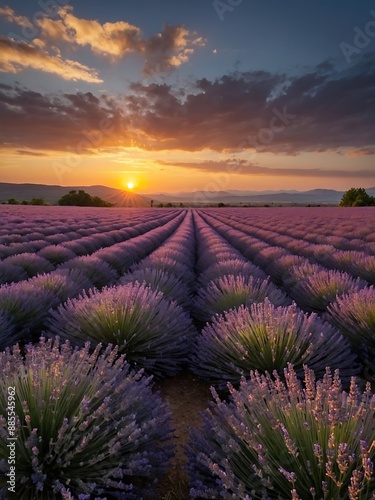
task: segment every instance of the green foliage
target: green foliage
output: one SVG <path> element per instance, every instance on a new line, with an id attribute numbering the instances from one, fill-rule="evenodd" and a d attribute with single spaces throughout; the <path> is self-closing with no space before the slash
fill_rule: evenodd
<path id="1" fill-rule="evenodd" d="M 0 354 L 0 473 L 0 499 L 7 488 L 7 473 L 10 467 L 5 458 L 10 456 L 9 444 L 13 442 L 15 449 L 16 494 L 10 498 L 26 500 L 58 499 L 65 498 L 86 499 L 125 498 L 131 500 L 150 497 L 155 479 L 163 473 L 172 451 L 170 417 L 167 406 L 162 402 L 158 393 L 153 393 L 150 385 L 151 379 L 142 376 L 142 372 L 132 372 L 124 357 L 119 357 L 117 348 L 108 347 L 102 351 L 101 343 L 91 354 L 88 342 L 81 350 L 71 348 L 69 343 L 60 344 L 59 339 L 47 340 L 41 338 L 39 344 L 27 346 L 25 357 L 17 346 Z M 7 420 L 6 405 L 17 415 L 11 420 Z M 17 437 L 15 441 L 8 440 L 12 433 Z"/>
<path id="2" fill-rule="evenodd" d="M 40 198 L 32 198 L 32 200 L 30 201 L 23 200 L 21 203 L 17 200 L 13 198 L 9 198 L 11 199 L 8 199 L 8 204 L 11 205 L 31 205 L 48 206 L 48 204 L 44 199 Z"/>
<path id="3" fill-rule="evenodd" d="M 281 499 L 372 500 L 375 484 L 374 469 L 375 447 L 375 396 L 371 392 L 370 383 L 362 394 L 353 377 L 348 394 L 343 391 L 338 371 L 332 373 L 328 367 L 322 380 L 316 381 L 314 372 L 306 367 L 304 385 L 300 383 L 293 368 L 291 364 L 284 372 L 284 380 L 274 372 L 273 377 L 252 372 L 250 380 L 243 380 L 238 391 L 230 386 L 231 398 L 229 402 L 221 401 L 214 390 L 215 404 L 203 414 L 203 427 L 199 430 L 192 430 L 188 452 L 190 457 L 189 468 L 193 488 L 189 491 L 192 499 L 226 499 L 243 498 L 256 500 L 267 499 Z"/>
<path id="4" fill-rule="evenodd" d="M 48 202 L 47 204 L 42 198 L 33 198 L 29 203 L 30 205 L 47 206 L 48 206 Z"/>
<path id="5" fill-rule="evenodd" d="M 352 188 L 345 192 L 340 202 L 340 206 L 346 207 L 369 206 L 375 206 L 375 197 L 368 195 L 364 188 Z"/>
<path id="6" fill-rule="evenodd" d="M 58 202 L 58 205 L 63 206 L 77 206 L 100 207 L 109 207 L 114 206 L 110 203 L 105 201 L 97 196 L 92 196 L 83 190 L 75 191 L 77 190 L 70 190 L 69 193 L 61 197 Z"/>

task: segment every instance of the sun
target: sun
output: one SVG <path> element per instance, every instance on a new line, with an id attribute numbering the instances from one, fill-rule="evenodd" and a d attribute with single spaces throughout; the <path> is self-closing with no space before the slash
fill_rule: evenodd
<path id="1" fill-rule="evenodd" d="M 133 182 L 128 182 L 127 184 L 127 188 L 131 190 L 131 188 L 132 190 L 135 186 Z"/>

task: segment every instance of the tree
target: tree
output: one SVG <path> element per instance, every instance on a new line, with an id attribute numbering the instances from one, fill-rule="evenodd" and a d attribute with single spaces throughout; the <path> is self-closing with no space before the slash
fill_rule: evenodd
<path id="1" fill-rule="evenodd" d="M 63 206 L 75 206 L 98 207 L 107 207 L 114 206 L 110 203 L 105 201 L 97 196 L 92 196 L 83 190 L 75 191 L 77 190 L 70 190 L 69 193 L 61 197 L 58 201 L 58 205 Z"/>
<path id="2" fill-rule="evenodd" d="M 48 204 L 41 198 L 34 198 L 28 203 L 31 205 L 47 206 Z"/>
<path id="3" fill-rule="evenodd" d="M 8 204 L 13 205 L 18 205 L 20 204 L 19 201 L 15 200 L 17 199 L 11 198 L 9 199 L 8 200 Z"/>
<path id="4" fill-rule="evenodd" d="M 375 197 L 368 195 L 364 188 L 351 188 L 345 192 L 340 202 L 340 206 L 346 207 L 367 206 L 375 206 Z"/>

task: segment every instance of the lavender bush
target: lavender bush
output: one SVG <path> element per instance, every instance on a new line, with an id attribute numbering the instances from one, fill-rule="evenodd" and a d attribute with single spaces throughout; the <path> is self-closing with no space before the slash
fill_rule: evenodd
<path id="1" fill-rule="evenodd" d="M 3 311 L 0 311 L 0 349 L 6 346 L 12 345 L 14 343 L 16 327 L 15 323 L 11 319 L 9 315 Z"/>
<path id="2" fill-rule="evenodd" d="M 267 297 L 274 305 L 286 305 L 291 303 L 290 299 L 279 289 L 273 284 L 267 280 L 263 280 L 249 276 L 237 275 L 239 276 L 226 275 L 214 282 L 210 282 L 207 287 L 199 290 L 194 302 L 193 313 L 195 317 L 201 321 L 210 321 L 213 316 L 243 305 L 248 306 L 253 303 L 263 302 Z"/>
<path id="3" fill-rule="evenodd" d="M 267 299 L 262 303 L 251 305 L 249 309 L 244 307 L 227 312 L 224 316 L 215 317 L 211 324 L 207 324 L 197 338 L 195 351 L 191 358 L 191 369 L 200 376 L 210 379 L 218 388 L 225 389 L 227 380 L 236 385 L 243 376 L 248 377 L 251 370 L 282 372 L 288 363 L 293 363 L 297 372 L 302 375 L 304 363 L 313 369 L 319 376 L 324 374 L 326 365 L 339 369 L 346 380 L 359 371 L 355 355 L 351 353 L 348 343 L 338 331 L 329 324 L 324 322 L 315 314 L 308 315 L 297 308 L 295 304 L 285 307 L 276 307 Z"/>
<path id="4" fill-rule="evenodd" d="M 67 261 L 75 258 L 76 254 L 71 250 L 61 245 L 49 245 L 39 251 L 38 255 L 46 259 L 52 263 L 55 266 Z"/>
<path id="5" fill-rule="evenodd" d="M 43 290 L 36 286 L 30 283 L 21 282 L 9 285 L 4 285 L 0 287 L 0 314 L 4 315 L 13 323 L 15 327 L 11 335 L 7 334 L 1 330 L 0 333 L 0 349 L 10 346 L 19 341 L 29 341 L 39 335 L 50 308 L 57 304 L 56 299 L 52 291 L 48 290 Z"/>
<path id="6" fill-rule="evenodd" d="M 366 359 L 370 362 L 375 365 L 375 287 L 373 286 L 339 297 L 328 306 L 326 317 L 330 322 L 337 326 L 350 343 L 354 351 L 357 352 L 361 359 Z"/>
<path id="7" fill-rule="evenodd" d="M 210 281 L 216 282 L 225 275 L 246 276 L 251 276 L 263 280 L 267 279 L 267 276 L 260 268 L 248 261 L 239 259 L 229 259 L 213 264 L 200 274 L 198 281 L 199 287 L 206 287 Z"/>
<path id="8" fill-rule="evenodd" d="M 153 486 L 157 478 L 165 469 L 172 451 L 169 441 L 171 434 L 170 414 L 158 394 L 151 390 L 150 379 L 131 371 L 123 356 L 118 357 L 117 348 L 108 347 L 100 354 L 101 344 L 91 354 L 88 343 L 84 348 L 73 350 L 67 342 L 61 345 L 58 339 L 45 341 L 42 337 L 38 345 L 27 347 L 25 360 L 17 346 L 0 354 L 0 413 L 7 407 L 7 398 L 10 393 L 16 416 L 16 482 L 17 498 L 28 500 L 51 498 L 78 498 L 82 500 L 94 498 L 122 498 L 138 500 L 153 495 Z M 0 417 L 0 457 L 9 456 L 7 422 L 7 415 L 5 411 Z M 3 457 L 0 462 L 0 492 L 8 489 L 6 473 L 9 466 Z"/>
<path id="9" fill-rule="evenodd" d="M 301 256 L 297 255 L 293 255 L 285 255 L 275 260 L 267 265 L 266 269 L 270 276 L 272 277 L 273 281 L 279 285 L 284 284 L 286 280 L 289 276 L 289 270 L 294 266 L 300 266 L 307 263 L 307 259 Z"/>
<path id="10" fill-rule="evenodd" d="M 7 283 L 18 282 L 28 278 L 26 271 L 21 267 L 13 264 L 2 261 L 0 263 L 0 284 L 5 284 Z"/>
<path id="11" fill-rule="evenodd" d="M 230 386 L 231 398 L 229 403 L 220 400 L 214 390 L 215 404 L 203 414 L 203 424 L 201 429 L 192 431 L 189 446 L 189 468 L 192 487 L 190 494 L 192 499 L 286 499 L 373 500 L 375 484 L 374 466 L 375 454 L 375 397 L 368 386 L 362 395 L 353 378 L 348 393 L 342 390 L 338 370 L 332 375 L 328 367 L 322 381 L 316 382 L 313 370 L 305 369 L 304 386 L 299 382 L 293 368 L 290 364 L 285 371 L 285 383 L 276 372 L 272 377 L 252 372 L 249 380 L 242 380 L 239 391 Z"/>
<path id="12" fill-rule="evenodd" d="M 144 283 L 154 291 L 161 291 L 163 294 L 165 299 L 171 300 L 176 302 L 185 309 L 190 309 L 192 301 L 192 294 L 188 286 L 176 276 L 160 269 L 146 268 L 133 272 L 135 273 L 127 273 L 120 279 L 119 284 L 122 285 L 135 282 Z"/>
<path id="13" fill-rule="evenodd" d="M 84 290 L 88 290 L 94 287 L 93 283 L 78 269 L 60 269 L 51 273 L 39 275 L 29 280 L 28 283 L 44 291 L 51 291 L 56 299 L 56 303 L 52 305 L 55 307 L 69 298 L 77 297 Z"/>
<path id="14" fill-rule="evenodd" d="M 190 286 L 194 283 L 195 277 L 194 273 L 190 270 L 189 266 L 176 261 L 174 259 L 167 257 L 155 257 L 151 255 L 151 256 L 145 258 L 137 264 L 131 267 L 130 270 L 132 272 L 143 269 L 150 268 L 158 269 L 169 273 L 175 276 L 180 279 L 188 286 Z"/>
<path id="15" fill-rule="evenodd" d="M 26 252 L 15 255 L 9 257 L 4 260 L 5 263 L 9 263 L 23 268 L 29 277 L 42 273 L 50 272 L 54 269 L 53 265 L 46 259 L 40 256 L 33 253 Z"/>
<path id="16" fill-rule="evenodd" d="M 137 245 L 131 242 L 123 242 L 112 246 L 98 250 L 94 255 L 102 260 L 102 261 L 107 263 L 121 275 L 128 270 L 131 265 L 139 259 L 139 247 L 137 250 Z"/>
<path id="17" fill-rule="evenodd" d="M 108 264 L 97 257 L 93 256 L 84 256 L 82 257 L 78 257 L 67 262 L 58 267 L 58 269 L 66 269 L 71 270 L 75 269 L 81 271 L 96 287 L 100 288 L 104 286 L 113 284 L 117 281 L 118 275 L 116 271 Z"/>
<path id="18" fill-rule="evenodd" d="M 190 352 L 195 334 L 195 329 L 189 316 L 180 306 L 173 302 L 166 300 L 161 292 L 155 292 L 145 285 L 138 282 L 116 287 L 106 288 L 101 292 L 90 290 L 88 294 L 84 293 L 79 299 L 68 300 L 66 304 L 59 307 L 57 311 L 51 312 L 47 329 L 49 335 L 59 335 L 75 344 L 83 345 L 86 341 L 110 343 L 118 345 L 120 352 L 125 353 L 129 362 L 138 368 L 145 368 L 148 372 L 158 376 L 173 375 L 177 373 Z"/>
<path id="19" fill-rule="evenodd" d="M 368 283 L 358 278 L 354 278 L 347 273 L 339 271 L 328 270 L 322 269 L 305 276 L 295 282 L 289 293 L 296 301 L 300 306 L 309 311 L 313 311 L 322 312 L 326 310 L 327 306 L 339 296 L 357 291 L 360 289 L 367 287 Z"/>

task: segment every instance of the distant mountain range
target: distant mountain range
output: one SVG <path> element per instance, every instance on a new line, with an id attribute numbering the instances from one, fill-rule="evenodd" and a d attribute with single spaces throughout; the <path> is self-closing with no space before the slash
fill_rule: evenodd
<path id="1" fill-rule="evenodd" d="M 234 190 L 211 192 L 200 191 L 190 192 L 168 193 L 147 194 L 147 198 L 153 198 L 165 203 L 169 202 L 173 203 L 177 202 L 207 204 L 211 203 L 240 204 L 268 204 L 272 203 L 279 204 L 325 204 L 334 205 L 339 203 L 345 191 L 340 191 L 329 189 L 314 189 L 306 191 L 287 190 L 273 191 L 246 191 Z M 371 188 L 366 188 L 366 192 L 370 195 L 375 196 L 375 187 Z"/>
<path id="2" fill-rule="evenodd" d="M 202 205 L 222 203 L 238 205 L 255 204 L 259 205 L 270 204 L 299 204 L 303 205 L 316 204 L 337 205 L 345 192 L 329 189 L 315 189 L 306 191 L 286 190 L 273 191 L 269 190 L 263 191 L 233 190 L 210 192 L 203 191 L 168 193 L 153 193 L 142 196 L 132 192 L 100 185 L 90 186 L 66 186 L 35 184 L 0 183 L 0 202 L 7 202 L 11 197 L 21 202 L 25 200 L 29 201 L 33 198 L 43 198 L 47 203 L 55 204 L 65 194 L 72 190 L 84 190 L 93 196 L 97 196 L 118 206 L 127 207 L 150 207 L 152 199 L 154 205 L 171 203 L 197 204 Z M 375 187 L 365 189 L 370 196 L 375 196 Z"/>
<path id="3" fill-rule="evenodd" d="M 35 184 L 26 184 L 0 183 L 0 202 L 6 202 L 8 199 L 13 198 L 21 202 L 24 200 L 29 201 L 33 198 L 41 198 L 51 204 L 56 204 L 60 198 L 71 190 L 83 190 L 93 196 L 98 196 L 106 201 L 112 203 L 116 206 L 125 207 L 150 207 L 150 199 L 132 192 L 99 185 L 91 186 L 67 186 Z"/>

